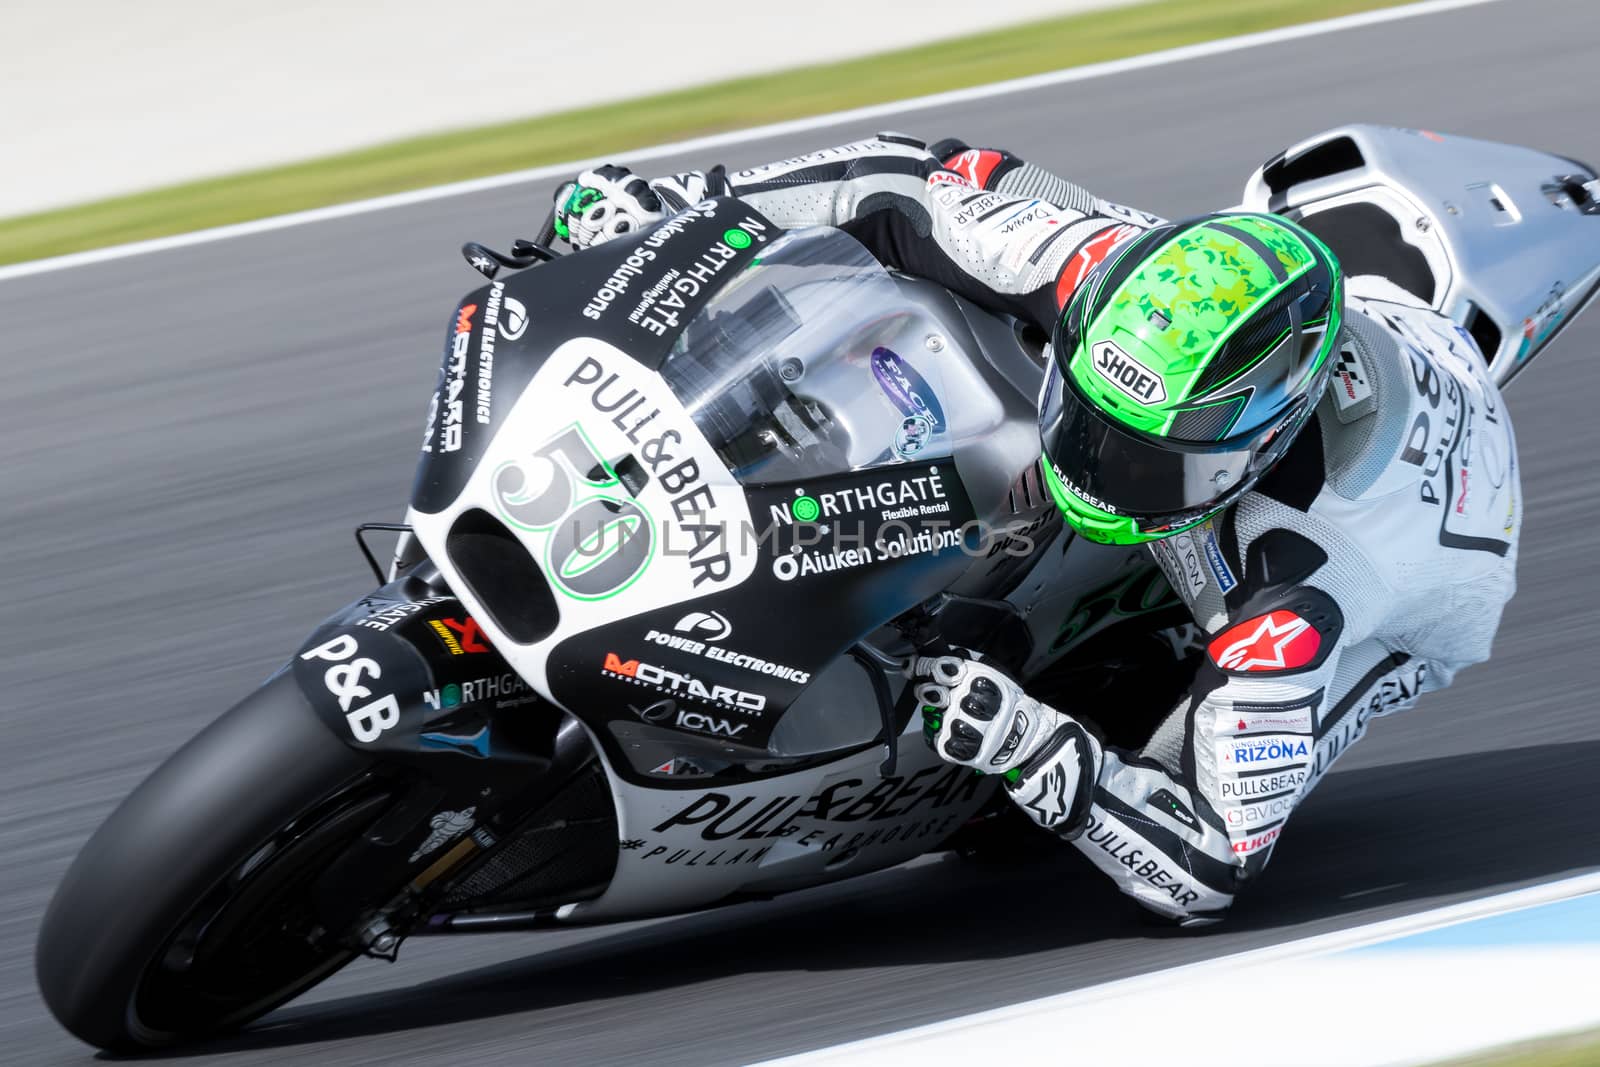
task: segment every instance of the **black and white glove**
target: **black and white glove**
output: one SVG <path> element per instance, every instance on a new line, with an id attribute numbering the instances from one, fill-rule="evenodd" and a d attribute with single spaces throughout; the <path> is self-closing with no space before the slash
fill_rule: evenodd
<path id="1" fill-rule="evenodd" d="M 1078 722 L 1028 696 L 1006 673 L 967 654 L 915 658 L 908 669 L 924 720 L 924 735 L 936 752 L 947 760 L 991 774 L 1003 774 L 1009 794 L 1042 827 L 1071 836 L 1085 825 L 1102 751 L 1098 741 Z"/>
<path id="2" fill-rule="evenodd" d="M 575 248 L 582 249 L 603 243 L 617 236 L 642 229 L 665 217 L 662 202 L 644 178 L 634 175 L 626 168 L 609 164 L 579 173 L 576 180 L 561 187 L 556 194 L 555 231 Z"/>

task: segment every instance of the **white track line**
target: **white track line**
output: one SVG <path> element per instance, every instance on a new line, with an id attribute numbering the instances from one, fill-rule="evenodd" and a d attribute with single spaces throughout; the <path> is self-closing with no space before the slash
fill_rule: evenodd
<path id="1" fill-rule="evenodd" d="M 638 162 L 662 156 L 692 153 L 763 139 L 1046 87 L 1093 79 L 1329 33 L 1493 3 L 1498 0 L 1426 0 L 1422 2 L 1213 41 L 985 85 L 725 133 L 448 184 L 241 223 L 0 267 L 0 281 L 315 223 L 572 174 L 587 167 L 620 158 Z"/>
<path id="2" fill-rule="evenodd" d="M 762 1063 L 760 1067 L 807 1064 L 845 1053 L 872 1053 L 874 1062 L 902 1062 L 896 1051 L 940 1034 L 1056 1013 L 1071 1008 L 1158 989 L 1200 976 L 1218 977 L 1242 967 L 1282 960 L 1319 956 L 1391 940 L 1413 934 L 1600 892 L 1600 870 L 1588 873 L 1396 918 L 1192 963 L 878 1036 L 841 1044 Z"/>

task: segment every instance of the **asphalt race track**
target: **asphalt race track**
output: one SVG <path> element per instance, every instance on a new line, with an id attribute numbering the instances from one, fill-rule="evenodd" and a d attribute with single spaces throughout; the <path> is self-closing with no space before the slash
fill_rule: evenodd
<path id="1" fill-rule="evenodd" d="M 0 1062 L 87 1063 L 92 1053 L 55 1026 L 34 990 L 32 946 L 46 898 L 88 833 L 158 761 L 268 674 L 321 616 L 371 585 L 348 532 L 358 520 L 400 518 L 446 317 L 475 278 L 455 252 L 466 238 L 504 246 L 542 218 L 549 190 L 521 186 L 0 283 L 0 348 L 18 390 L 0 427 L 5 612 L 0 650 Z M 941 859 L 774 902 L 626 927 L 408 942 L 397 966 L 363 962 L 236 1038 L 183 1053 L 187 1063 L 526 1063 L 729 1063 L 794 1052 L 1488 893 L 1600 865 L 1594 822 L 1600 723 L 1594 704 L 1597 567 L 1592 533 L 1600 499 L 1592 458 L 1600 453 L 1599 312 L 1574 327 L 1512 390 L 1527 501 L 1520 588 L 1496 644 L 1496 658 L 1414 712 L 1380 724 L 1297 817 L 1268 878 L 1223 931 L 1199 938 L 1150 936 L 1079 858 L 1065 850 L 1029 868 L 989 870 Z M 1600 160 L 1594 93 L 1600 8 L 1587 0 L 1516 0 L 909 115 L 899 128 L 1007 146 L 1111 196 L 1173 217 L 1233 202 L 1251 168 L 1286 143 L 1345 120 L 1379 121 L 1525 143 Z M 742 165 L 873 132 L 859 125 L 742 145 L 721 161 Z M 656 173 L 719 160 L 654 161 Z"/>

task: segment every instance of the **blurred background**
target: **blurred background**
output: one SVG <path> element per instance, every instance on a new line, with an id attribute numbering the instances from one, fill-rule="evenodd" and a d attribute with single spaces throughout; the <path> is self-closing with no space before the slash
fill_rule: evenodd
<path id="1" fill-rule="evenodd" d="M 156 0 L 133 7 L 104 0 L 73 6 L 70 22 L 47 0 L 9 0 L 0 6 L 0 40 L 9 44 L 0 73 L 0 139 L 9 165 L 0 168 L 0 264 L 241 221 L 985 83 L 1393 4 L 1390 0 L 998 0 L 979 5 L 924 5 L 898 0 L 867 4 L 820 0 L 795 7 L 766 4 L 711 11 L 618 0 L 602 9 L 521 4 L 471 11 L 431 0 L 347 0 L 337 3 Z"/>
<path id="2" fill-rule="evenodd" d="M 267 4 L 230 0 L 147 0 L 136 5 L 100 0 L 73 5 L 68 26 L 59 2 L 7 0 L 0 12 L 0 38 L 10 42 L 2 72 L 7 107 L 0 111 L 0 141 L 15 162 L 0 175 L 0 215 L 16 215 L 175 183 L 297 161 L 420 135 L 501 122 L 779 69 L 877 52 L 1065 13 L 1127 4 L 1132 0 L 993 0 L 967 6 L 811 0 L 802 6 L 752 5 L 737 13 L 623 0 L 603 5 L 506 4 L 475 8 L 429 0 L 288 0 Z"/>

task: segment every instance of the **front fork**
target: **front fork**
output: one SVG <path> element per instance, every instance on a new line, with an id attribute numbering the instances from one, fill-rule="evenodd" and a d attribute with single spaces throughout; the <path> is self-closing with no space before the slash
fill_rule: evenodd
<path id="1" fill-rule="evenodd" d="M 392 579 L 321 623 L 290 662 L 295 682 L 320 719 L 344 743 L 373 758 L 374 773 L 400 779 L 398 798 L 320 878 L 321 922 L 326 930 L 355 930 L 354 950 L 391 959 L 402 937 L 422 923 L 444 926 L 450 917 L 433 914 L 437 904 L 499 851 L 515 842 L 549 802 L 594 760 L 592 746 L 578 722 L 534 693 L 490 644 L 415 545 L 415 539 L 403 532 L 391 567 Z M 571 885 L 575 900 L 603 891 L 616 862 L 613 854 L 606 870 L 597 861 L 581 885 Z M 374 901 L 361 891 L 372 885 L 404 886 L 386 901 Z M 615 846 L 615 813 L 608 800 L 594 821 L 612 823 L 607 843 Z M 472 900 L 455 899 L 453 910 L 472 909 Z"/>

